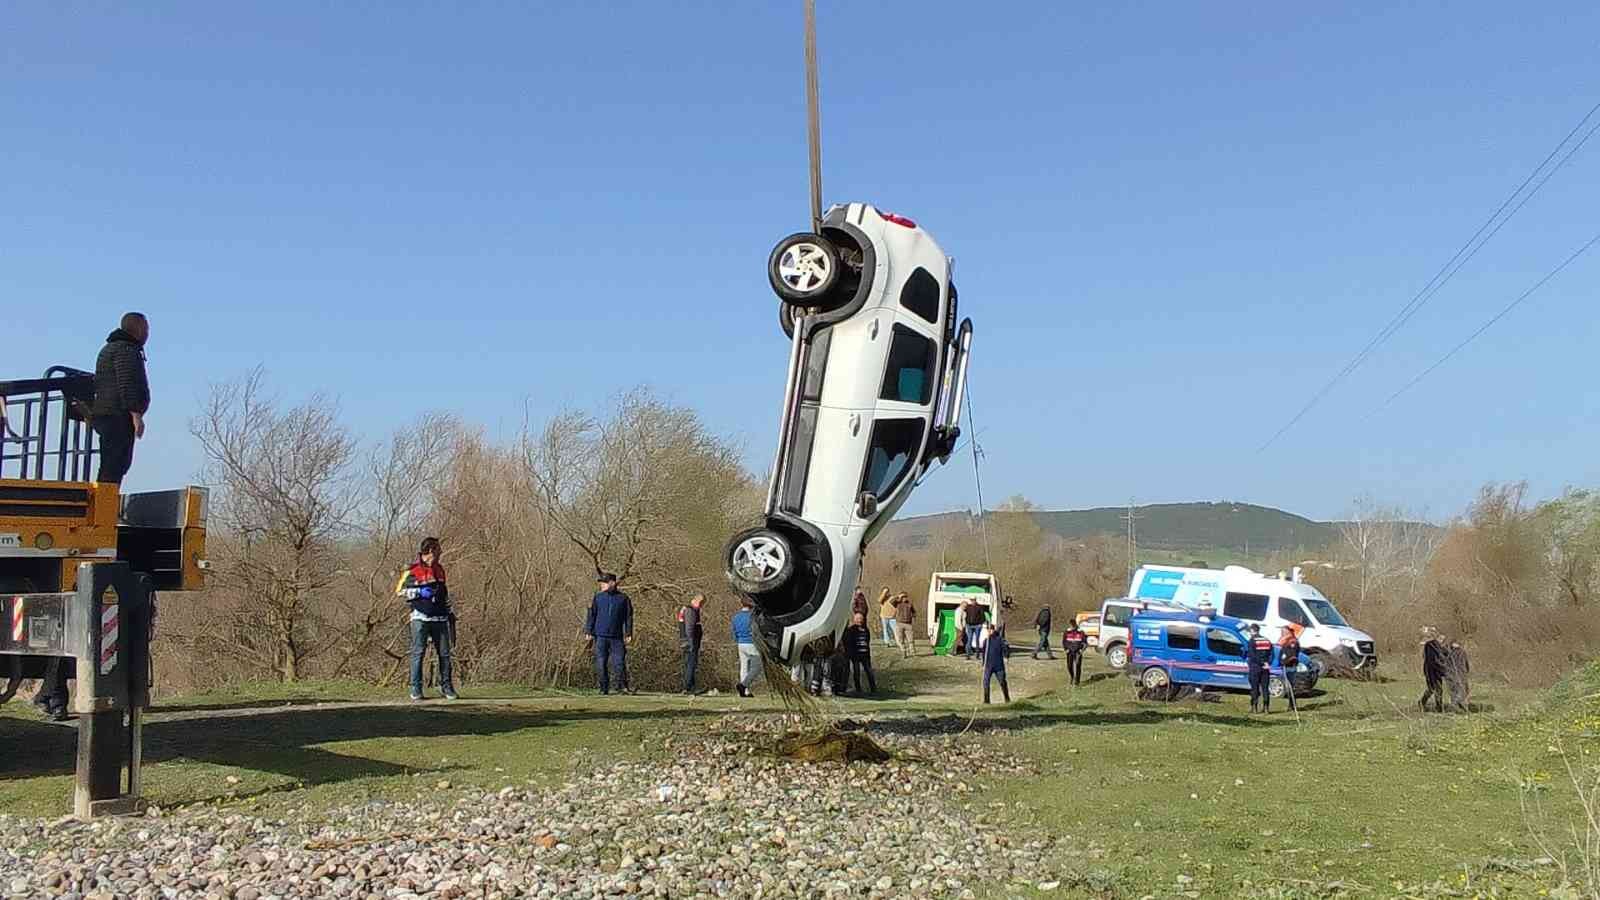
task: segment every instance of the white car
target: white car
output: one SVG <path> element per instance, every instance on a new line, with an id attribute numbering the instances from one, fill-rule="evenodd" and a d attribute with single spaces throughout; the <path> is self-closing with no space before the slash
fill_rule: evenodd
<path id="1" fill-rule="evenodd" d="M 769 260 L 769 279 L 781 302 L 779 319 L 792 342 L 779 439 L 762 525 L 733 536 L 723 559 L 731 585 L 752 600 L 758 629 L 773 658 L 792 663 L 809 644 L 836 640 L 849 621 L 851 594 L 859 581 L 864 548 L 896 513 L 933 462 L 946 460 L 956 444 L 972 330 L 970 319 L 956 326 L 957 294 L 951 280 L 951 262 L 933 238 L 910 220 L 862 203 L 833 206 L 823 218 L 820 233 L 795 234 L 778 243 Z"/>

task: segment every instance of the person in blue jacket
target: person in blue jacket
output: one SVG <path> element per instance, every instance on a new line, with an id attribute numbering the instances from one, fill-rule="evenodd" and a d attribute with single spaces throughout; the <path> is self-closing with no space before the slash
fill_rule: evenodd
<path id="1" fill-rule="evenodd" d="M 602 695 L 609 694 L 614 679 L 619 693 L 634 693 L 629 686 L 626 665 L 626 646 L 632 642 L 633 628 L 633 612 L 631 599 L 617 588 L 617 576 L 605 571 L 596 577 L 601 590 L 593 597 L 586 617 L 585 632 L 588 644 L 593 648 L 596 673 L 599 690 Z"/>
<path id="2" fill-rule="evenodd" d="M 739 658 L 739 679 L 737 685 L 737 694 L 742 697 L 753 697 L 750 689 L 755 680 L 761 675 L 763 668 L 760 653 L 756 643 L 755 629 L 752 610 L 752 601 L 748 598 L 741 598 L 741 610 L 732 617 L 731 630 Z"/>
<path id="3" fill-rule="evenodd" d="M 1009 649 L 1004 633 L 997 629 L 993 621 L 982 625 L 983 641 L 981 651 L 983 663 L 983 702 L 988 705 L 991 701 L 990 696 L 991 678 L 997 679 L 1005 702 L 1010 703 L 1009 691 L 1006 673 L 1006 659 Z"/>

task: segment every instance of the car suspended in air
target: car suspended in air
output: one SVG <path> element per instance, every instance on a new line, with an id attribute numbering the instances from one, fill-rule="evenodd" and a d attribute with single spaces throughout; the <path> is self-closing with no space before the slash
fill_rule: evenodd
<path id="1" fill-rule="evenodd" d="M 758 629 L 772 657 L 788 662 L 814 642 L 835 640 L 849 620 L 851 595 L 859 580 L 864 548 L 904 504 L 921 477 L 934 463 L 946 460 L 956 445 L 972 335 L 970 318 L 957 324 L 957 292 L 951 280 L 952 263 L 932 237 L 911 220 L 860 202 L 829 208 L 817 232 L 791 235 L 778 243 L 769 259 L 769 281 L 780 300 L 778 320 L 792 342 L 777 447 L 762 524 L 734 536 L 725 549 L 725 569 L 732 587 L 752 600 Z"/>

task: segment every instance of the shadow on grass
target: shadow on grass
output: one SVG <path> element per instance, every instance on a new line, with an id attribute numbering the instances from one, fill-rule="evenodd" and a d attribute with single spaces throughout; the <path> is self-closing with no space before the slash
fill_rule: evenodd
<path id="1" fill-rule="evenodd" d="M 1157 726 L 1167 724 L 1178 718 L 1209 725 L 1252 728 L 1268 728 L 1289 724 L 1288 720 L 1200 712 L 1174 706 L 1170 711 L 1153 709 L 1141 710 L 1105 710 L 1094 708 L 1057 713 L 1029 712 L 1014 716 L 973 718 L 955 714 L 932 717 L 904 717 L 872 722 L 869 731 L 907 736 L 967 733 L 1007 733 L 1067 726 L 1106 727 Z M 1007 707 L 993 707 L 985 712 L 1003 712 Z"/>
<path id="2" fill-rule="evenodd" d="M 148 763 L 182 760 L 275 773 L 307 786 L 403 774 L 421 769 L 433 771 L 438 767 L 412 766 L 337 752 L 317 745 L 363 740 L 479 736 L 510 733 L 596 719 L 618 722 L 712 716 L 716 711 L 675 708 L 652 710 L 589 708 L 567 709 L 533 709 L 503 706 L 291 708 L 211 717 L 198 716 L 150 721 L 144 727 L 144 759 Z M 4 746 L 27 748 L 27 754 L 0 754 L 0 781 L 73 773 L 77 746 L 77 728 L 9 716 L 0 720 Z"/>

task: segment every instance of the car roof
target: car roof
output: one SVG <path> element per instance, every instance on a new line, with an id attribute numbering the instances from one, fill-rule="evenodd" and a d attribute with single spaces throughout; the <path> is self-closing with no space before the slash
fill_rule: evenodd
<path id="1" fill-rule="evenodd" d="M 1140 618 L 1170 623 L 1189 623 L 1210 626 L 1219 626 L 1242 632 L 1248 623 L 1240 619 L 1221 615 L 1203 616 L 1198 611 L 1182 610 L 1162 610 L 1143 610 L 1136 615 Z"/>

